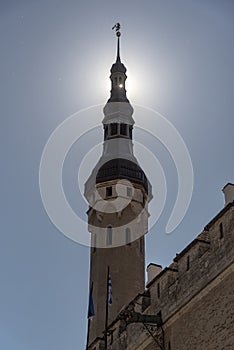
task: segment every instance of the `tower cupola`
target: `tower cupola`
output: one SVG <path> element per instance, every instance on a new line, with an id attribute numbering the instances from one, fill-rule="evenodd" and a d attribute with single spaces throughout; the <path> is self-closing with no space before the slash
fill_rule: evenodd
<path id="1" fill-rule="evenodd" d="M 132 142 L 133 134 L 134 119 L 132 117 L 134 110 L 128 99 L 125 85 L 127 77 L 126 73 L 127 69 L 121 61 L 120 54 L 120 25 L 118 22 L 112 29 L 116 29 L 117 43 L 117 51 L 115 63 L 112 65 L 110 78 L 111 82 L 111 86 L 110 97 L 103 109 L 104 117 L 102 121 L 104 130 L 104 136 L 103 153 L 99 161 L 93 170 L 93 171 L 85 186 L 85 194 L 86 198 L 89 198 L 95 186 L 108 181 L 119 179 L 125 179 L 133 183 L 142 185 L 148 196 L 152 198 L 151 184 L 149 182 L 144 172 L 138 163 L 134 155 Z"/>
<path id="2" fill-rule="evenodd" d="M 112 65 L 110 78 L 112 83 L 111 95 L 108 101 L 109 102 L 129 102 L 126 96 L 126 94 L 125 83 L 127 78 L 126 73 L 126 68 L 122 62 L 121 63 L 120 54 L 120 33 L 118 30 L 117 35 L 117 51 L 116 62 Z"/>

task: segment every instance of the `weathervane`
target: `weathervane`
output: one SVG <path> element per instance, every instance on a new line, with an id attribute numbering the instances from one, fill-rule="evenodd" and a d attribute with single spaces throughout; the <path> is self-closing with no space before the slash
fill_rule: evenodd
<path id="1" fill-rule="evenodd" d="M 121 35 L 120 29 L 121 27 L 120 23 L 116 23 L 112 28 L 113 31 L 115 28 L 116 34 L 117 38 L 118 37 L 122 36 Z"/>

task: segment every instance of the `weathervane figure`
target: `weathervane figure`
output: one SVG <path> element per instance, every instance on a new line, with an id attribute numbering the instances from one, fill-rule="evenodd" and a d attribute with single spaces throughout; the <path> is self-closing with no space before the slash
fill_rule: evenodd
<path id="1" fill-rule="evenodd" d="M 116 23 L 112 28 L 113 31 L 115 28 L 116 34 L 117 35 L 115 36 L 120 37 L 121 33 L 120 30 L 121 26 L 120 23 Z"/>

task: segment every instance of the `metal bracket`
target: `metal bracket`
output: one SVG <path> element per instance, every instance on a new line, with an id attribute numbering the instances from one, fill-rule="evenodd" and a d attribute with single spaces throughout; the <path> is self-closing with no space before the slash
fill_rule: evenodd
<path id="1" fill-rule="evenodd" d="M 120 313 L 120 318 L 125 320 L 127 325 L 131 323 L 139 323 L 153 324 L 159 326 L 157 327 L 161 327 L 162 323 L 161 313 L 160 313 L 156 315 L 143 315 L 133 310 L 130 310 L 128 309 Z"/>
<path id="2" fill-rule="evenodd" d="M 164 350 L 164 332 L 162 326 L 163 322 L 162 321 L 161 312 L 160 312 L 156 315 L 143 315 L 137 312 L 136 312 L 131 308 L 135 307 L 131 305 L 130 306 L 127 310 L 122 311 L 120 314 L 120 319 L 126 320 L 125 321 L 127 326 L 128 325 L 132 323 L 142 323 L 149 334 L 153 339 L 157 345 L 161 350 Z M 152 332 L 151 327 L 155 327 L 156 329 L 154 330 L 160 330 L 160 334 L 156 335 Z"/>

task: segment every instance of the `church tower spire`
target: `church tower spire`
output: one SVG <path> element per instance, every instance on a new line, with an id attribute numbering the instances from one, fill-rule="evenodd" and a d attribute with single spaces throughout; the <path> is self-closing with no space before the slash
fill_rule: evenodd
<path id="1" fill-rule="evenodd" d="M 112 65 L 110 78 L 112 83 L 111 95 L 109 100 L 107 101 L 110 102 L 129 102 L 126 96 L 126 94 L 125 83 L 127 78 L 126 73 L 126 69 L 124 65 L 121 61 L 120 54 L 120 35 L 121 37 L 120 29 L 120 25 L 118 22 L 115 27 L 112 28 L 116 28 L 117 44 L 117 51 L 116 62 Z"/>
<path id="2" fill-rule="evenodd" d="M 120 59 L 120 36 L 118 36 L 117 43 L 117 55 L 116 62 L 118 61 L 122 61 Z"/>
<path id="3" fill-rule="evenodd" d="M 145 258 L 144 237 L 148 229 L 148 204 L 152 197 L 151 186 L 145 174 L 134 155 L 132 139 L 134 122 L 133 117 L 133 109 L 126 95 L 125 83 L 127 78 L 126 69 L 120 58 L 120 26 L 118 22 L 112 29 L 116 29 L 117 41 L 117 54 L 116 61 L 111 68 L 111 87 L 110 96 L 103 110 L 104 114 L 103 124 L 104 134 L 103 152 L 85 185 L 85 197 L 89 203 L 88 216 L 88 229 L 91 234 L 92 245 L 90 253 L 90 283 L 93 287 L 93 299 L 95 315 L 90 323 L 88 335 L 88 344 L 92 343 L 96 337 L 102 337 L 105 326 L 106 273 L 109 266 L 112 283 L 112 304 L 109 311 L 108 325 L 114 320 L 123 306 L 128 303 L 139 293 L 144 291 L 145 285 Z"/>

